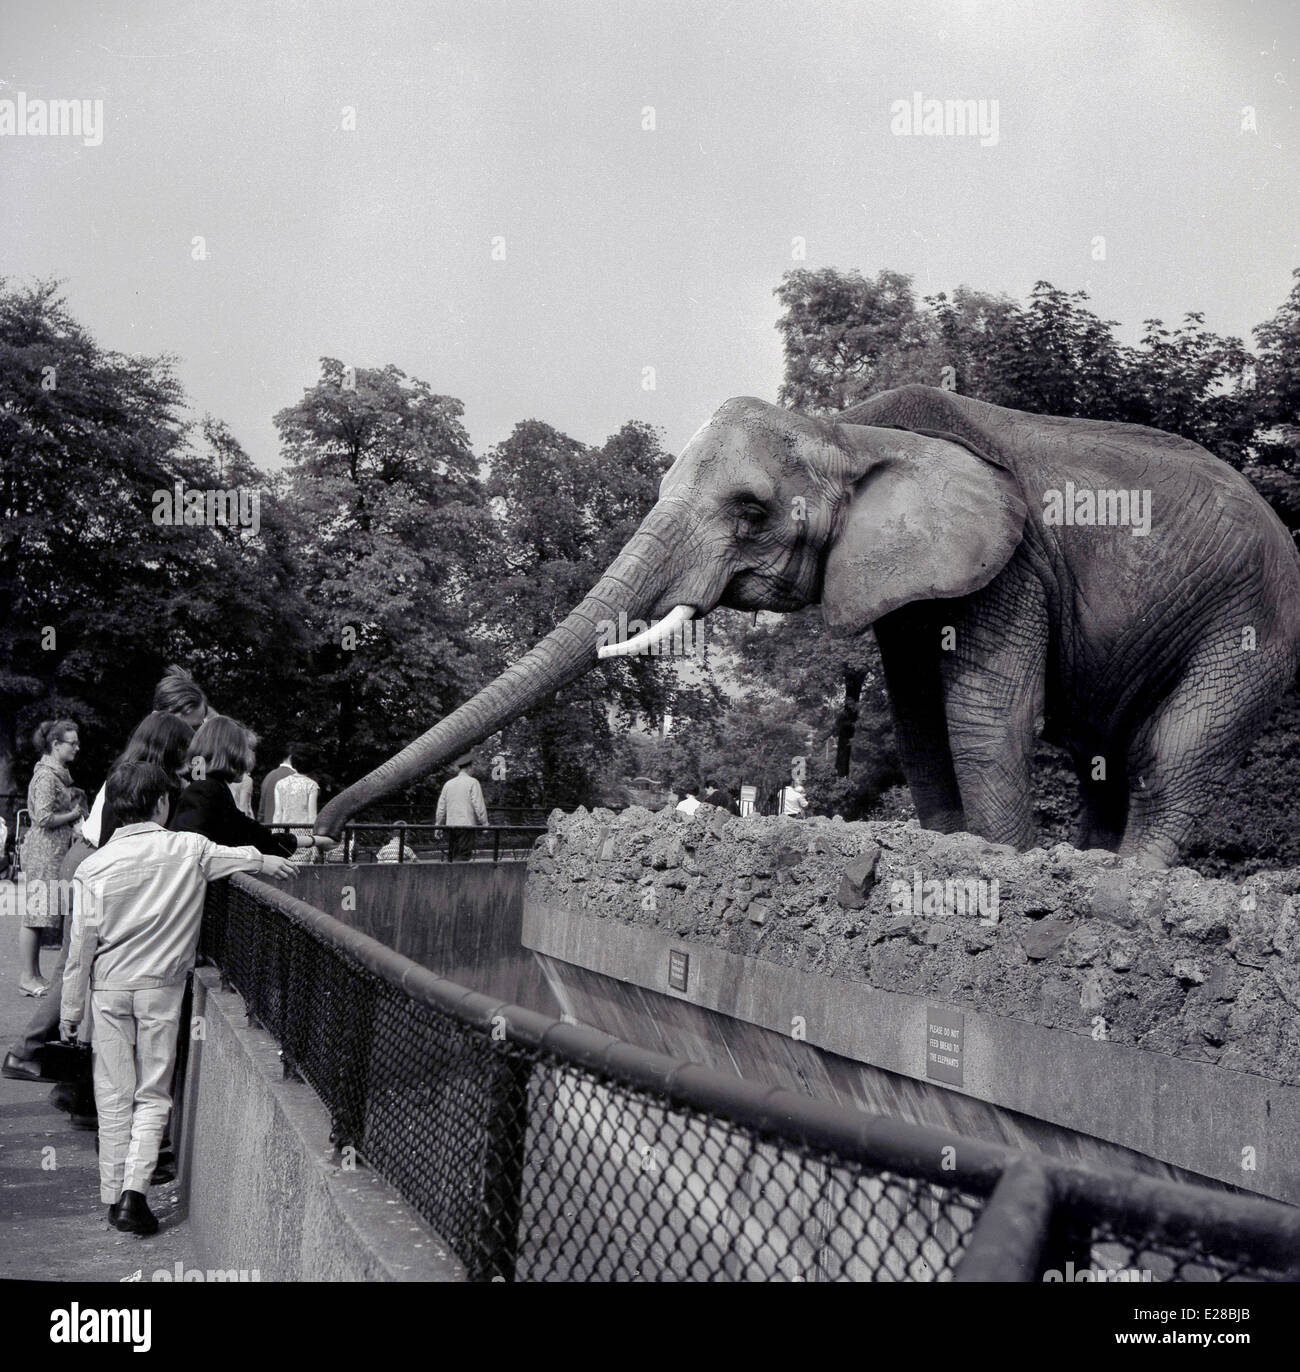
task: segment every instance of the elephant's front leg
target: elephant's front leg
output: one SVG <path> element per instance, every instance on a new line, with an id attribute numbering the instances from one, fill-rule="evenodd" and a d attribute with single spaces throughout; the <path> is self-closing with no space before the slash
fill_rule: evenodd
<path id="1" fill-rule="evenodd" d="M 921 827 L 943 833 L 963 831 L 967 826 L 949 749 L 939 654 L 939 636 L 932 602 L 907 605 L 880 618 L 874 625 L 889 695 L 897 752 Z"/>
<path id="2" fill-rule="evenodd" d="M 1032 846 L 1037 836 L 1032 807 L 1032 761 L 1038 721 L 1042 718 L 1049 619 L 1043 587 L 1017 556 L 986 589 L 957 603 L 940 641 L 949 745 L 968 830 L 984 837 L 1022 849 Z"/>

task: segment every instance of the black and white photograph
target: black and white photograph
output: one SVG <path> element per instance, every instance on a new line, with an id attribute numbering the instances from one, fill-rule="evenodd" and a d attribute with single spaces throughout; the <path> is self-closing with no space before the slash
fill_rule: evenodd
<path id="1" fill-rule="evenodd" d="M 387 1337 L 466 1283 L 891 1283 L 909 1352 L 997 1319 L 1003 1349 L 1254 1346 L 1285 1337 L 1284 1287 L 1300 1274 L 1300 13 L 1289 0 L 122 0 L 0 0 L 0 1294 L 15 1356 L 75 1343 L 183 1356 L 200 1319 L 290 1319 L 332 1350 L 329 1283 L 368 1283 Z"/>

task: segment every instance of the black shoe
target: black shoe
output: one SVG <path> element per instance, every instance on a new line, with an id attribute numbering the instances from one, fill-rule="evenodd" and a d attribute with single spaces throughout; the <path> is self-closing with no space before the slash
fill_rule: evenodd
<path id="1" fill-rule="evenodd" d="M 109 1207 L 109 1222 L 116 1230 L 147 1236 L 155 1234 L 159 1227 L 158 1220 L 149 1208 L 145 1196 L 138 1191 L 124 1190 L 117 1205 Z"/>
<path id="2" fill-rule="evenodd" d="M 74 1128 L 92 1130 L 97 1128 L 97 1115 L 93 1092 L 78 1084 L 68 1083 L 59 1083 L 50 1092 L 50 1102 L 55 1108 L 68 1114 Z"/>
<path id="3" fill-rule="evenodd" d="M 35 1060 L 22 1058 L 10 1051 L 4 1058 L 3 1066 L 0 1071 L 5 1078 L 29 1081 L 41 1081 L 41 1066 Z"/>
<path id="4" fill-rule="evenodd" d="M 176 1177 L 176 1159 L 174 1153 L 170 1147 L 165 1147 L 160 1153 L 151 1178 L 151 1185 L 161 1185 L 174 1181 Z"/>

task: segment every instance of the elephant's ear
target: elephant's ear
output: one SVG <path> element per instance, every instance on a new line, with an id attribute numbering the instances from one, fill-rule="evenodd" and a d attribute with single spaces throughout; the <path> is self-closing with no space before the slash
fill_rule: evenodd
<path id="1" fill-rule="evenodd" d="M 825 622 L 833 635 L 857 635 L 884 614 L 914 601 L 960 597 L 985 587 L 1009 561 L 1021 539 L 1027 510 L 1014 475 L 982 456 L 961 438 L 840 424 L 835 429 L 842 450 L 853 454 L 855 478 L 824 566 L 822 602 Z"/>

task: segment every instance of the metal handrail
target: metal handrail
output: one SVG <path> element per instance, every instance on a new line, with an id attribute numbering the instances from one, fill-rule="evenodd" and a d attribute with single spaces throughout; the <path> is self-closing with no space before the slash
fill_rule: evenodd
<path id="1" fill-rule="evenodd" d="M 523 825 L 454 826 L 395 821 L 390 822 L 350 822 L 344 825 L 338 843 L 343 846 L 345 863 L 352 861 L 355 850 L 355 840 L 358 835 L 382 833 L 390 838 L 395 833 L 398 837 L 398 863 L 407 861 L 407 845 L 410 841 L 414 852 L 414 836 L 427 831 L 439 839 L 449 828 L 476 835 L 492 835 L 492 861 L 500 861 L 503 836 L 527 836 L 529 845 L 548 830 L 545 825 Z M 275 831 L 312 834 L 315 830 L 312 823 L 274 823 L 268 827 Z M 515 843 L 505 846 L 516 849 L 526 845 Z"/>

